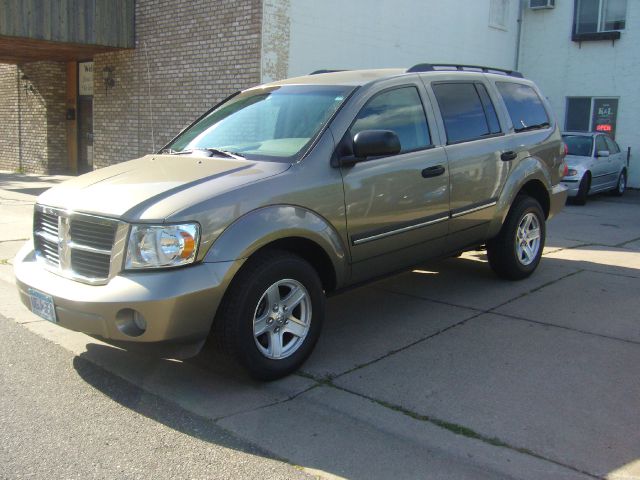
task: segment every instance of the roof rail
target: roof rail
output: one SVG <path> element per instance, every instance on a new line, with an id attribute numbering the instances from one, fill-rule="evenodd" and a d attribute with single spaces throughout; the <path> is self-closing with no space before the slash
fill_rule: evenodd
<path id="1" fill-rule="evenodd" d="M 521 72 L 492 67 L 473 65 L 445 64 L 436 64 L 422 63 L 413 66 L 407 70 L 407 73 L 437 71 L 446 71 L 450 70 L 461 71 L 476 71 L 484 73 L 493 73 L 512 76 L 519 78 L 524 78 Z"/>
<path id="2" fill-rule="evenodd" d="M 343 72 L 348 70 L 341 69 L 343 70 L 331 69 L 321 69 L 312 72 L 308 74 L 311 75 L 313 75 L 329 73 Z"/>

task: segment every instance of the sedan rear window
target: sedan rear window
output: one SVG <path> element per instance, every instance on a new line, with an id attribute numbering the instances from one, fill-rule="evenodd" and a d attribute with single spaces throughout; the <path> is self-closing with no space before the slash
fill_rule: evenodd
<path id="1" fill-rule="evenodd" d="M 584 156 L 591 156 L 593 148 L 593 138 L 589 136 L 571 135 L 563 135 L 563 140 L 567 146 L 569 155 Z"/>

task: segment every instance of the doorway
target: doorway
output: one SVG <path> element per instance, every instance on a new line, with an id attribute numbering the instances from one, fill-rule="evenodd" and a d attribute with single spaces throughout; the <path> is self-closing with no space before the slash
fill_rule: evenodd
<path id="1" fill-rule="evenodd" d="M 78 145 L 78 173 L 82 174 L 93 170 L 93 83 L 94 79 L 93 70 L 93 62 L 80 62 L 78 65 L 78 94 L 77 105 Z"/>

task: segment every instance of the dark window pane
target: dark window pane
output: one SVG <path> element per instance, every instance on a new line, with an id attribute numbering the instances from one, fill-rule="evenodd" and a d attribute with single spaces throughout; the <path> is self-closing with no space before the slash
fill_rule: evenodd
<path id="1" fill-rule="evenodd" d="M 609 150 L 605 140 L 604 136 L 600 135 L 596 137 L 596 152 Z"/>
<path id="2" fill-rule="evenodd" d="M 608 137 L 604 137 L 607 144 L 608 149 L 612 155 L 613 154 L 621 152 L 618 146 L 615 141 Z"/>
<path id="3" fill-rule="evenodd" d="M 600 0 L 577 0 L 576 23 L 576 33 L 592 33 L 598 31 L 598 23 L 600 4 Z"/>
<path id="4" fill-rule="evenodd" d="M 485 112 L 489 127 L 489 131 L 493 134 L 502 132 L 500 126 L 494 106 L 490 98 L 484 85 L 480 84 L 475 84 L 478 93 L 481 99 Z"/>
<path id="5" fill-rule="evenodd" d="M 567 108 L 565 126 L 565 131 L 590 131 L 591 97 L 574 97 L 572 98 L 567 98 Z"/>
<path id="6" fill-rule="evenodd" d="M 449 144 L 462 141 L 477 139 L 490 133 L 488 124 L 480 98 L 473 83 L 452 83 L 450 84 L 434 84 L 433 88 L 442 115 Z"/>
<path id="7" fill-rule="evenodd" d="M 496 85 L 504 101 L 516 132 L 538 127 L 545 127 L 549 126 L 549 119 L 542 103 L 535 90 L 528 86 L 516 83 L 506 82 L 497 82 Z"/>
<path id="8" fill-rule="evenodd" d="M 617 30 L 621 30 L 625 28 L 625 24 L 627 0 L 604 0 L 603 11 L 603 21 L 602 30 L 606 31 Z"/>
<path id="9" fill-rule="evenodd" d="M 360 111 L 350 131 L 352 138 L 359 132 L 365 130 L 392 130 L 398 135 L 401 145 L 401 153 L 427 147 L 431 144 L 425 113 L 416 87 L 405 87 L 381 93 L 372 98 Z"/>
<path id="10" fill-rule="evenodd" d="M 613 138 L 615 138 L 618 104 L 618 99 L 612 98 L 601 98 L 597 99 L 594 99 L 593 106 L 592 130 L 610 135 Z"/>
<path id="11" fill-rule="evenodd" d="M 568 146 L 568 155 L 585 156 L 591 156 L 593 148 L 593 139 L 591 136 L 563 135 L 563 141 Z"/>

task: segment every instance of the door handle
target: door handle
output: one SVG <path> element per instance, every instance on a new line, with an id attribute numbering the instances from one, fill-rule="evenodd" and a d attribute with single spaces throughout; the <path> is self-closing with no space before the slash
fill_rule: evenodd
<path id="1" fill-rule="evenodd" d="M 508 152 L 503 152 L 500 157 L 502 161 L 510 161 L 514 160 L 517 156 L 517 153 L 513 151 L 506 151 Z"/>
<path id="2" fill-rule="evenodd" d="M 437 165 L 437 166 L 430 167 L 423 169 L 421 173 L 423 178 L 429 178 L 436 177 L 441 175 L 445 172 L 445 168 L 441 165 Z"/>

